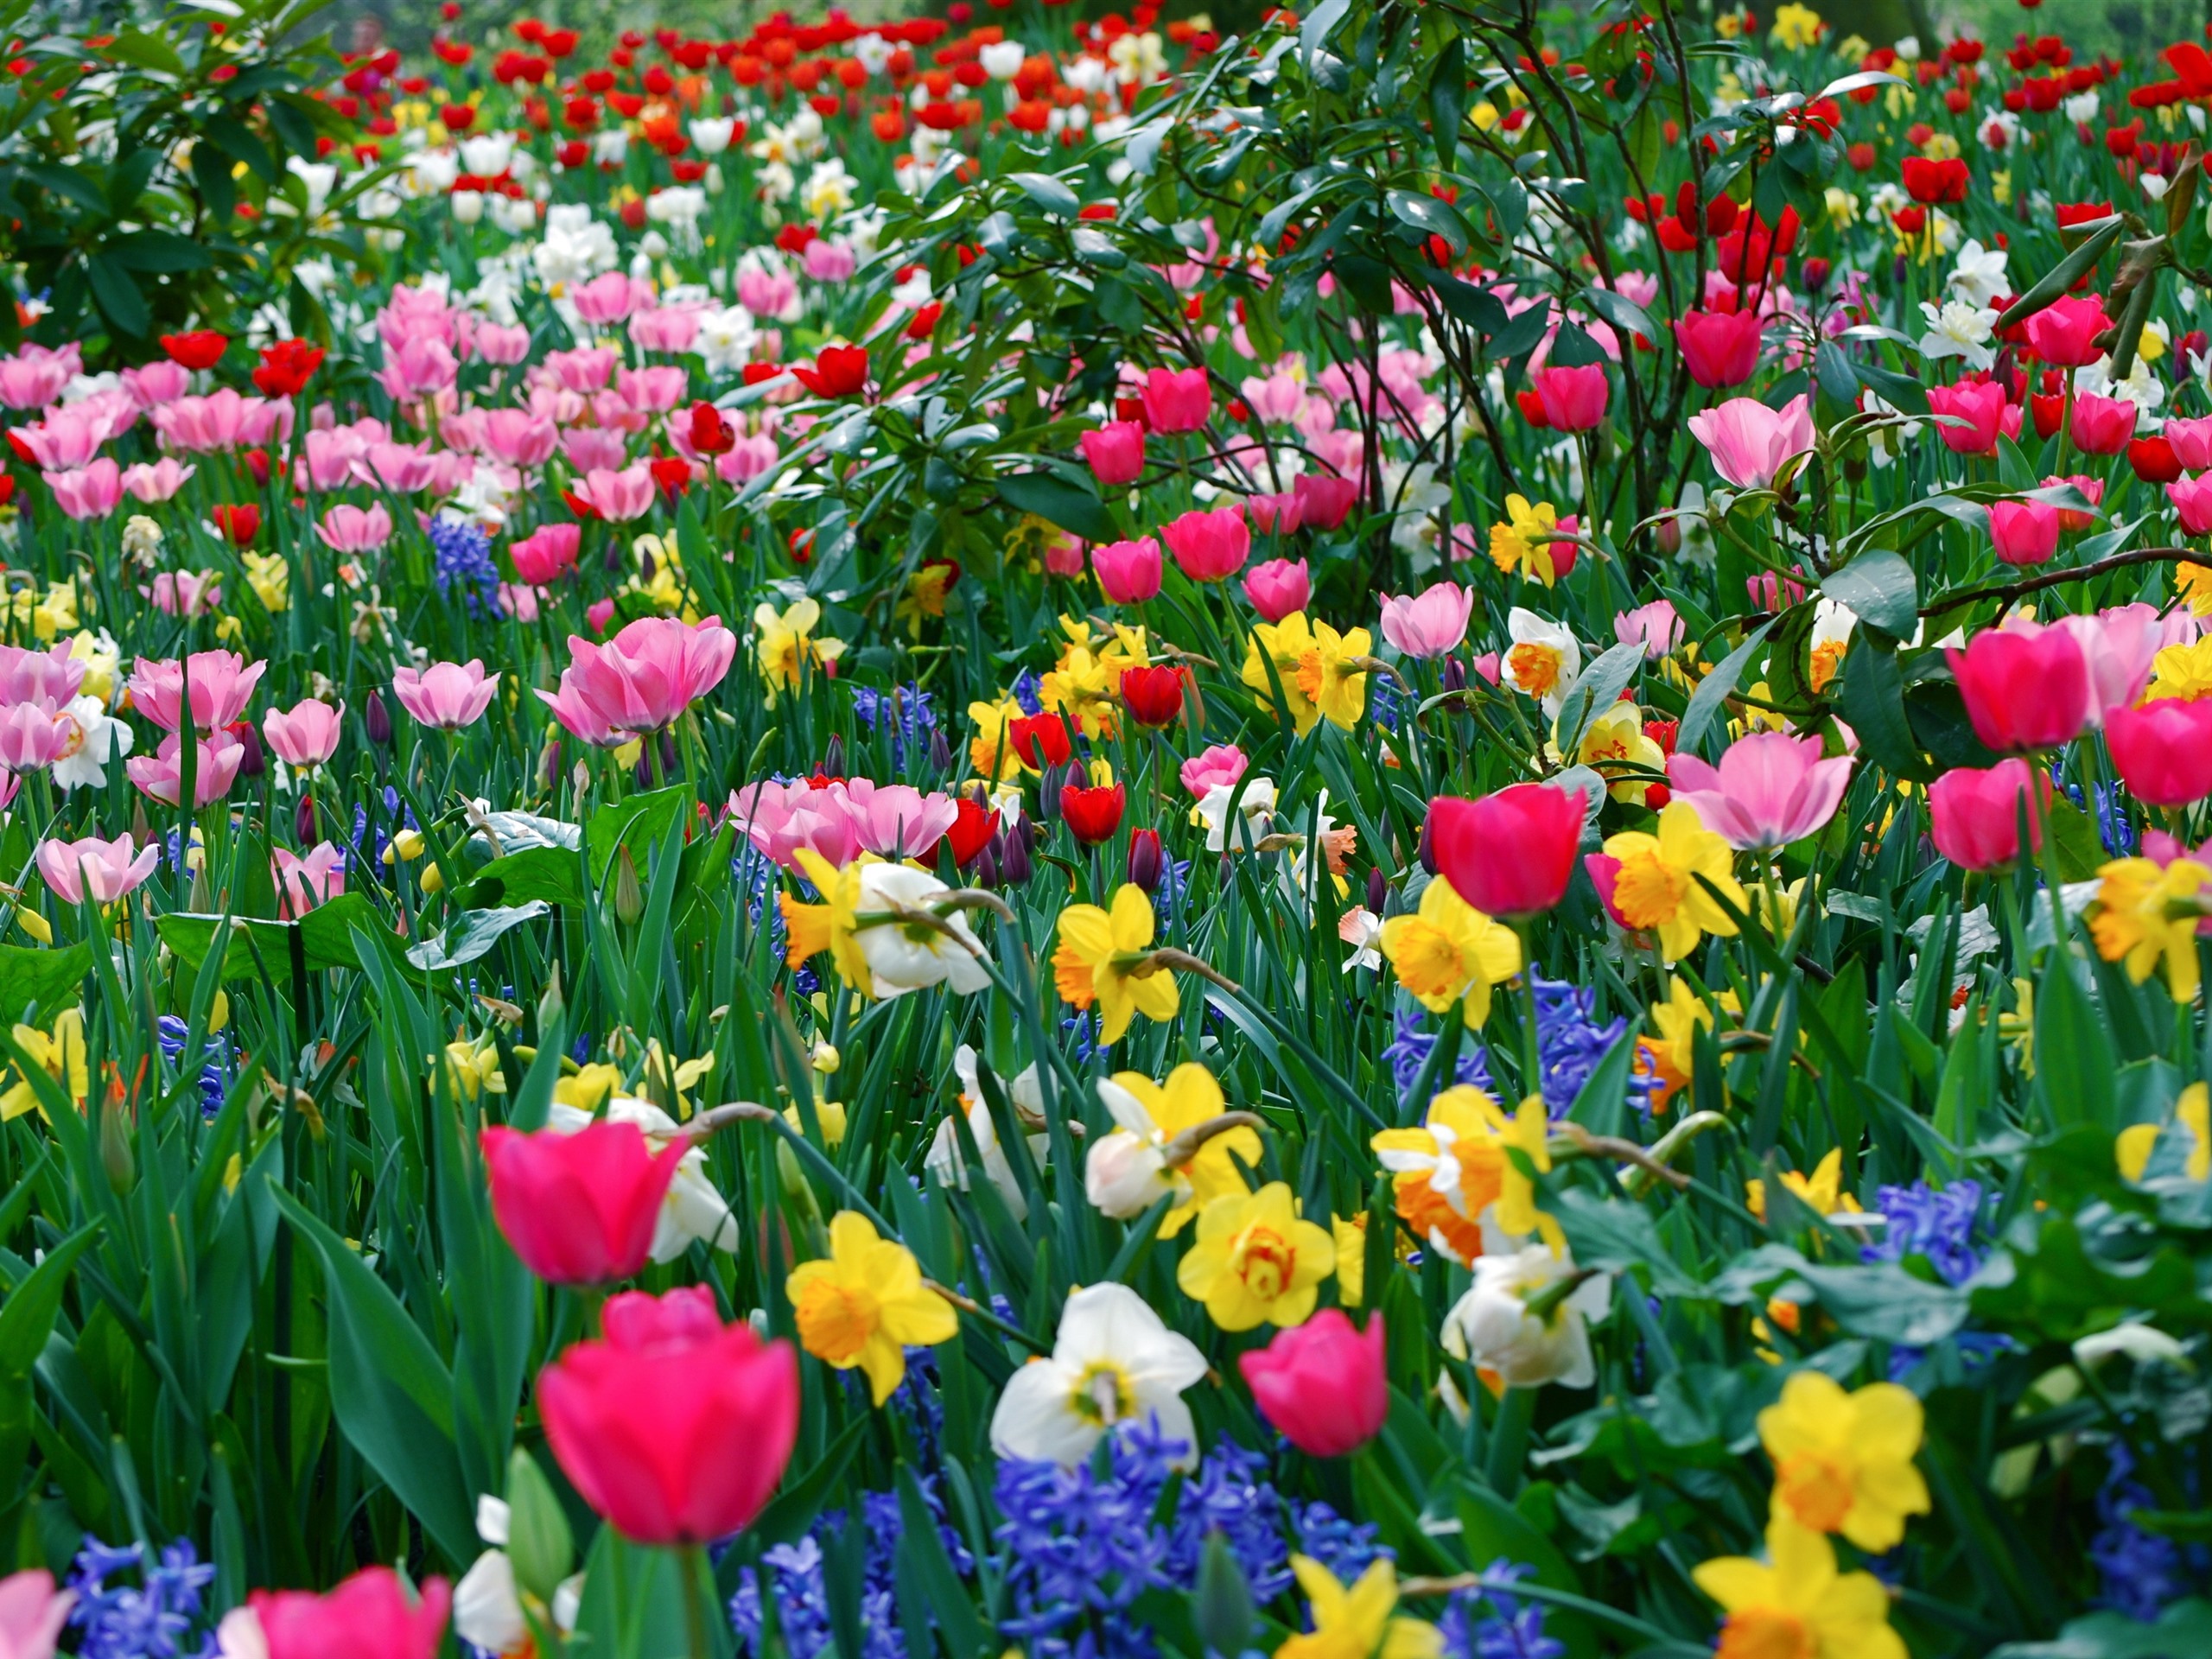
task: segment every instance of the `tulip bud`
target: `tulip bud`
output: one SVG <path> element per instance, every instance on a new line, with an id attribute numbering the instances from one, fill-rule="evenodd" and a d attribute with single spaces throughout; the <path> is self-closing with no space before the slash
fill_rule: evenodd
<path id="1" fill-rule="evenodd" d="M 265 753 L 258 734 L 252 721 L 242 720 L 232 723 L 225 729 L 240 742 L 242 753 L 236 775 L 243 779 L 262 777 L 267 770 Z"/>
<path id="2" fill-rule="evenodd" d="M 1656 531 L 1656 541 L 1662 551 L 1670 556 L 1678 553 L 1682 543 L 1682 532 L 1680 519 L 1672 516 L 1661 521 Z"/>
<path id="3" fill-rule="evenodd" d="M 103 1098 L 99 1116 L 99 1136 L 100 1160 L 111 1189 L 119 1196 L 128 1193 L 135 1182 L 135 1164 L 124 1106 L 117 1094 L 111 1091 Z"/>
<path id="4" fill-rule="evenodd" d="M 550 791 L 556 786 L 561 775 L 562 742 L 558 738 L 549 740 L 541 755 L 539 770 L 543 787 Z"/>
<path id="5" fill-rule="evenodd" d="M 1008 887 L 1025 887 L 1033 875 L 1033 866 L 1027 838 L 1018 827 L 1014 833 L 1005 835 L 999 856 L 1002 881 Z"/>
<path id="6" fill-rule="evenodd" d="M 367 736 L 372 743 L 380 747 L 388 747 L 392 741 L 393 728 L 389 710 L 378 690 L 372 688 L 369 692 L 365 702 L 365 722 Z"/>
<path id="7" fill-rule="evenodd" d="M 640 569 L 639 576 L 641 583 L 650 585 L 653 580 L 657 568 L 656 562 L 649 551 L 640 556 Z"/>
<path id="8" fill-rule="evenodd" d="M 1366 880 L 1366 907 L 1378 917 L 1383 913 L 1389 895 L 1389 885 L 1379 865 L 1370 868 Z"/>
<path id="9" fill-rule="evenodd" d="M 315 807 L 312 797 L 303 793 L 298 800 L 295 815 L 296 840 L 302 847 L 311 847 L 317 839 Z"/>
<path id="10" fill-rule="evenodd" d="M 1241 1567 L 1224 1535 L 1218 1529 L 1208 1532 L 1202 1553 L 1192 1602 L 1192 1622 L 1209 1653 L 1238 1655 L 1250 1649 L 1255 1612 L 1251 1591 Z"/>
<path id="11" fill-rule="evenodd" d="M 1466 671 L 1464 663 L 1455 656 L 1446 658 L 1443 671 L 1444 689 L 1448 692 L 1458 692 L 1465 690 L 1466 683 Z"/>
<path id="12" fill-rule="evenodd" d="M 1433 841 L 1433 814 L 1431 819 L 1424 821 L 1417 848 L 1417 857 L 1424 870 L 1433 878 L 1438 872 Z"/>
<path id="13" fill-rule="evenodd" d="M 539 1601 L 550 1605 L 574 1563 L 575 1543 L 568 1519 L 550 1484 L 530 1453 L 518 1446 L 511 1456 L 506 1489 L 509 1514 L 508 1549 L 517 1584 Z"/>
<path id="14" fill-rule="evenodd" d="M 154 840 L 153 830 L 144 808 L 144 798 L 140 796 L 134 798 L 130 826 L 132 839 L 137 845 L 144 846 Z"/>
<path id="15" fill-rule="evenodd" d="M 641 919 L 645 906 L 645 898 L 633 857 L 628 847 L 623 847 L 618 854 L 613 899 L 617 918 L 625 926 L 634 926 Z"/>
<path id="16" fill-rule="evenodd" d="M 932 727 L 928 750 L 928 762 L 932 770 L 940 774 L 950 772 L 955 766 L 955 758 L 949 741 L 941 728 Z"/>
<path id="17" fill-rule="evenodd" d="M 1002 874 L 999 854 L 1000 838 L 995 835 L 979 852 L 970 872 L 976 884 L 988 888 L 995 888 L 1001 883 Z"/>
<path id="18" fill-rule="evenodd" d="M 1140 828 L 1131 833 L 1128 858 L 1128 880 L 1147 893 L 1157 892 L 1162 878 L 1164 861 L 1160 837 L 1157 830 Z"/>
<path id="19" fill-rule="evenodd" d="M 846 760 L 842 734 L 832 734 L 824 747 L 819 771 L 829 778 L 842 778 L 845 774 Z"/>
<path id="20" fill-rule="evenodd" d="M 604 570 L 610 575 L 620 573 L 623 564 L 623 551 L 618 537 L 611 537 L 602 562 Z"/>
<path id="21" fill-rule="evenodd" d="M 1058 821 L 1062 815 L 1062 798 L 1067 776 L 1060 767 L 1047 766 L 1042 775 L 1039 789 L 1039 818 L 1047 823 Z M 1083 782 L 1079 773 L 1077 778 L 1078 786 Z"/>
<path id="22" fill-rule="evenodd" d="M 550 1033 L 563 1016 L 564 1001 L 561 985 L 559 961 L 556 957 L 551 963 L 546 985 L 539 998 L 537 1009 L 538 1029 L 541 1035 Z"/>

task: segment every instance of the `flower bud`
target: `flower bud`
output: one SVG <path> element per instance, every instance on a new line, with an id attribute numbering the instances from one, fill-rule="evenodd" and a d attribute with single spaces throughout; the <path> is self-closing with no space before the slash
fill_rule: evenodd
<path id="1" fill-rule="evenodd" d="M 1417 857 L 1424 870 L 1433 877 L 1439 872 L 1435 855 L 1433 816 L 1424 822 L 1417 847 Z"/>
<path id="2" fill-rule="evenodd" d="M 951 771 L 955 765 L 955 758 L 949 741 L 941 728 L 932 726 L 928 749 L 928 761 L 932 771 L 941 775 Z"/>
<path id="3" fill-rule="evenodd" d="M 633 857 L 627 847 L 623 847 L 616 861 L 616 878 L 614 887 L 614 908 L 618 920 L 625 926 L 635 926 L 641 919 L 645 907 L 645 898 Z"/>
<path id="4" fill-rule="evenodd" d="M 1025 887 L 1033 875 L 1033 865 L 1027 840 L 1019 825 L 1014 832 L 1003 835 L 1001 845 L 998 855 L 1002 880 L 1007 887 Z"/>
<path id="5" fill-rule="evenodd" d="M 1063 795 L 1067 774 L 1061 767 L 1047 766 L 1042 775 L 1039 789 L 1039 818 L 1047 823 L 1058 821 L 1062 815 Z M 1084 780 L 1078 772 L 1076 780 L 1079 785 Z"/>
<path id="6" fill-rule="evenodd" d="M 235 775 L 242 779 L 262 777 L 266 772 L 266 756 L 258 734 L 252 721 L 242 720 L 230 723 L 225 729 L 242 745 L 242 754 Z"/>
<path id="7" fill-rule="evenodd" d="M 388 747 L 392 741 L 393 728 L 389 710 L 378 690 L 372 688 L 369 692 L 365 702 L 365 723 L 368 738 L 372 743 L 380 747 Z"/>
<path id="8" fill-rule="evenodd" d="M 1160 836 L 1155 830 L 1140 828 L 1131 833 L 1128 858 L 1128 880 L 1148 894 L 1156 892 L 1162 880 L 1164 860 Z"/>
<path id="9" fill-rule="evenodd" d="M 1383 914 L 1389 894 L 1388 882 L 1379 865 L 1370 868 L 1366 880 L 1366 907 L 1378 917 Z"/>
<path id="10" fill-rule="evenodd" d="M 99 1138 L 100 1160 L 111 1189 L 119 1196 L 128 1192 L 135 1182 L 135 1164 L 124 1104 L 113 1092 L 103 1098 L 99 1116 Z"/>
<path id="11" fill-rule="evenodd" d="M 301 847 L 311 847 L 319 838 L 316 834 L 316 816 L 315 804 L 311 796 L 302 793 L 296 807 L 295 818 L 296 840 Z"/>
<path id="12" fill-rule="evenodd" d="M 1443 671 L 1444 689 L 1448 692 L 1456 692 L 1465 690 L 1466 683 L 1466 671 L 1464 663 L 1455 656 L 1446 658 Z"/>
<path id="13" fill-rule="evenodd" d="M 846 761 L 843 741 L 841 734 L 832 734 L 825 744 L 819 769 L 822 773 L 832 779 L 842 778 L 845 774 Z"/>

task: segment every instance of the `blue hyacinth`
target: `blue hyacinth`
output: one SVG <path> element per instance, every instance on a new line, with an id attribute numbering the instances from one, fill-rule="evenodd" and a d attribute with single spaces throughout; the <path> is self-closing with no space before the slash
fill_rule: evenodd
<path id="1" fill-rule="evenodd" d="M 181 1537 L 163 1548 L 155 1560 L 147 1563 L 142 1545 L 111 1547 L 89 1537 L 77 1555 L 66 1583 L 77 1598 L 68 1617 L 68 1626 L 80 1633 L 76 1651 L 86 1659 L 205 1659 L 217 1649 L 203 1603 L 204 1592 L 215 1578 L 215 1567 L 200 1563 L 193 1543 Z M 136 1571 L 137 1584 L 111 1584 L 111 1580 Z"/>
<path id="2" fill-rule="evenodd" d="M 474 520 L 443 512 L 431 521 L 428 531 L 434 551 L 434 579 L 441 596 L 449 598 L 456 584 L 461 587 L 470 614 L 480 614 L 493 608 L 499 585 L 499 575 L 492 556 L 490 537 Z"/>
<path id="3" fill-rule="evenodd" d="M 914 683 L 883 691 L 871 686 L 854 685 L 849 688 L 856 718 L 872 734 L 880 728 L 889 731 L 894 768 L 904 769 L 909 747 L 927 742 L 927 734 L 937 728 L 937 719 L 931 705 L 931 694 Z"/>
<path id="4" fill-rule="evenodd" d="M 228 1093 L 227 1069 L 232 1057 L 220 1038 L 210 1037 L 204 1045 L 197 1083 L 204 1116 L 211 1120 L 220 1111 Z M 182 1071 L 189 1033 L 189 1023 L 178 1015 L 160 1015 L 156 1022 L 158 1043 L 164 1058 L 173 1069 Z"/>
<path id="5" fill-rule="evenodd" d="M 2108 1470 L 2095 1502 L 2101 1526 L 2091 1541 L 2088 1554 L 2101 1573 L 2102 1602 L 2139 1621 L 2152 1621 L 2202 1577 L 2205 1552 L 2199 1547 L 2194 1572 L 2179 1543 L 2136 1525 L 2132 1517 L 2136 1511 L 2160 1508 L 2153 1492 L 2134 1477 L 2136 1460 L 2127 1443 L 2116 1438 L 2111 1445 Z"/>
<path id="6" fill-rule="evenodd" d="M 1395 1015 L 1395 1040 L 1382 1052 L 1382 1060 L 1389 1065 L 1401 1102 L 1406 1103 L 1440 1038 L 1437 1034 L 1423 1031 L 1421 1015 L 1402 1008 Z M 1449 1084 L 1439 1080 L 1440 1087 L 1468 1084 L 1489 1092 L 1493 1087 L 1484 1046 L 1464 1037 L 1455 1059 L 1454 1074 Z"/>
<path id="7" fill-rule="evenodd" d="M 1542 1095 L 1549 1117 L 1561 1119 L 1573 1105 L 1587 1079 L 1624 1035 L 1628 1023 L 1623 1015 L 1600 1026 L 1593 1017 L 1594 990 L 1535 976 L 1538 1043 Z M 1660 1085 L 1657 1077 L 1630 1076 L 1627 1092 L 1640 1112 L 1649 1114 L 1650 1094 Z"/>
<path id="8" fill-rule="evenodd" d="M 1545 1634 L 1545 1611 L 1541 1604 L 1529 1603 L 1510 1592 L 1512 1586 L 1534 1571 L 1523 1564 L 1499 1561 L 1483 1572 L 1481 1586 L 1455 1592 L 1438 1625 L 1445 1653 L 1453 1659 L 1556 1659 L 1566 1651 L 1563 1643 Z"/>

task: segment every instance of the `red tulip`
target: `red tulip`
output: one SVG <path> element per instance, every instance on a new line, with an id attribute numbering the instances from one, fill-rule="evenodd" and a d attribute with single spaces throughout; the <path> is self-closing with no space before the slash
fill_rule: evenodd
<path id="1" fill-rule="evenodd" d="M 160 343 L 169 359 L 188 371 L 211 370 L 224 354 L 229 342 L 226 335 L 213 330 L 200 330 L 181 334 L 161 335 Z"/>
<path id="2" fill-rule="evenodd" d="M 1592 430 L 1602 423 L 1609 400 L 1610 385 L 1604 367 L 1590 365 L 1574 367 L 1550 367 L 1532 371 L 1530 377 L 1548 428 L 1565 431 Z"/>
<path id="3" fill-rule="evenodd" d="M 2071 740 L 2082 730 L 2088 702 L 2088 668 L 2079 644 L 2065 631 L 2026 624 L 1980 632 L 1962 650 L 1946 651 L 1976 734 L 1986 746 L 2000 753 L 2019 753 L 2056 747 Z"/>
<path id="4" fill-rule="evenodd" d="M 1188 671 L 1177 666 L 1142 666 L 1124 670 L 1120 684 L 1121 697 L 1136 724 L 1149 728 L 1166 728 L 1183 713 Z"/>
<path id="5" fill-rule="evenodd" d="M 2162 699 L 2135 709 L 2113 709 L 2106 721 L 2105 736 L 2113 765 L 2130 791 L 2145 804 L 2162 807 L 2184 807 L 2212 795 L 2212 702 Z"/>
<path id="6" fill-rule="evenodd" d="M 399 1575 L 390 1567 L 376 1565 L 358 1571 L 325 1595 L 306 1591 L 253 1591 L 247 1599 L 270 1659 L 435 1659 L 440 1649 L 450 1608 L 449 1590 L 444 1579 L 432 1578 L 423 1583 L 419 1599 L 411 1599 Z"/>
<path id="7" fill-rule="evenodd" d="M 1103 487 L 1133 484 L 1141 476 L 1145 457 L 1145 432 L 1138 423 L 1116 421 L 1079 435 L 1078 442 L 1085 460 Z"/>
<path id="8" fill-rule="evenodd" d="M 292 397 L 302 391 L 319 367 L 325 356 L 325 349 L 302 339 L 285 339 L 261 349 L 262 363 L 252 371 L 251 379 L 257 390 L 269 397 Z"/>
<path id="9" fill-rule="evenodd" d="M 570 1135 L 548 1129 L 530 1135 L 503 1127 L 486 1128 L 481 1137 L 495 1217 L 512 1246 L 533 1274 L 552 1284 L 596 1285 L 633 1276 L 645 1266 L 663 1203 L 687 1146 L 679 1141 L 655 1156 L 635 1124 L 601 1122 Z"/>
<path id="10" fill-rule="evenodd" d="M 1969 180 L 1968 166 L 1961 158 L 1937 160 L 1916 155 L 1904 160 L 1901 169 L 1902 181 L 1908 195 L 1915 201 L 1929 204 L 1957 203 L 1965 200 Z"/>
<path id="11" fill-rule="evenodd" d="M 957 815 L 953 826 L 944 832 L 944 840 L 952 852 L 957 868 L 966 868 L 988 843 L 996 828 L 996 816 L 969 797 L 963 795 L 955 801 Z"/>
<path id="12" fill-rule="evenodd" d="M 1585 816 L 1583 795 L 1537 784 L 1522 784 L 1476 800 L 1441 796 L 1432 802 L 1428 825 L 1438 871 L 1468 905 L 1493 917 L 1529 917 L 1558 905 L 1572 876 Z"/>
<path id="13" fill-rule="evenodd" d="M 2041 831 L 2035 808 L 2023 810 L 2031 781 L 2046 808 L 2053 791 L 2047 774 L 2018 759 L 2009 759 L 1989 769 L 1955 768 L 1936 779 L 1929 788 L 1932 838 L 1940 855 L 1964 870 L 1981 872 L 2012 864 L 2020 855 L 2018 827 L 2022 816 L 2028 817 L 2031 847 L 2040 849 Z"/>
<path id="14" fill-rule="evenodd" d="M 1065 787 L 1061 798 L 1061 815 L 1077 840 L 1086 846 L 1096 846 L 1110 839 L 1122 823 L 1126 805 L 1126 786 L 1118 782 L 1108 787 Z"/>
<path id="15" fill-rule="evenodd" d="M 1071 754 L 1072 741 L 1064 717 L 1056 712 L 1018 718 L 1007 722 L 1007 739 L 1016 755 L 1032 768 L 1041 771 L 1047 766 L 1065 765 Z"/>
<path id="16" fill-rule="evenodd" d="M 743 1319 L 724 1326 L 709 1289 L 695 1286 L 654 1297 L 632 1291 L 611 1298 L 603 1309 L 604 1339 L 577 1343 L 539 1374 L 537 1401 L 549 1441 L 563 1471 L 593 1510 L 633 1541 L 664 1546 L 709 1542 L 737 1532 L 758 1515 L 781 1478 L 795 1442 L 801 1402 L 796 1355 L 788 1342 L 764 1343 Z"/>
<path id="17" fill-rule="evenodd" d="M 711 402 L 701 400 L 695 403 L 690 413 L 688 432 L 690 447 L 702 456 L 718 456 L 734 448 L 737 435 L 722 417 L 720 410 Z"/>
<path id="18" fill-rule="evenodd" d="M 2168 484 L 2182 477 L 2183 467 L 2171 442 L 2164 435 L 2153 435 L 2130 440 L 2126 447 L 2130 466 L 2139 479 L 2149 483 Z"/>
<path id="19" fill-rule="evenodd" d="M 250 503 L 238 505 L 219 505 L 211 509 L 211 516 L 234 547 L 244 548 L 251 545 L 257 536 L 262 523 L 259 506 Z"/>
<path id="20" fill-rule="evenodd" d="M 866 385 L 869 369 L 868 353 L 863 346 L 823 346 L 812 366 L 795 365 L 790 372 L 806 389 L 819 397 L 839 398 L 860 393 Z"/>
<path id="21" fill-rule="evenodd" d="M 2084 366 L 2095 362 L 2103 352 L 2094 343 L 2095 337 L 2113 324 L 2095 296 L 2078 298 L 2062 297 L 2024 321 L 2028 344 L 2038 359 L 2054 368 Z"/>
<path id="22" fill-rule="evenodd" d="M 1379 1433 L 1389 1410 L 1384 1325 L 1380 1313 L 1370 1318 L 1364 1331 L 1357 1331 L 1341 1308 L 1324 1308 L 1305 1324 L 1281 1331 L 1265 1350 L 1248 1351 L 1238 1357 L 1240 1370 L 1266 1420 L 1300 1450 L 1317 1457 L 1344 1457 Z"/>

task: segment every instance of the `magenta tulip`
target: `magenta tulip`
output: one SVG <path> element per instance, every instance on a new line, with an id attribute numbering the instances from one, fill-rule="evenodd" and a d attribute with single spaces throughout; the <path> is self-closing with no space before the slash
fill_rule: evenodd
<path id="1" fill-rule="evenodd" d="M 1432 849 L 1437 869 L 1465 902 L 1492 917 L 1522 918 L 1546 912 L 1559 904 L 1572 876 L 1585 816 L 1583 795 L 1540 784 L 1521 784 L 1475 800 L 1441 796 L 1432 802 L 1428 822 Z"/>
<path id="2" fill-rule="evenodd" d="M 1116 421 L 1080 435 L 1078 442 L 1087 462 L 1102 486 L 1119 486 L 1135 483 L 1141 476 L 1145 458 L 1145 435 L 1143 426 L 1135 422 Z"/>
<path id="3" fill-rule="evenodd" d="M 1364 1331 L 1356 1330 L 1341 1308 L 1322 1308 L 1303 1325 L 1280 1331 L 1266 1349 L 1240 1354 L 1238 1366 L 1266 1420 L 1301 1451 L 1316 1457 L 1344 1457 L 1368 1442 L 1380 1431 L 1389 1408 L 1383 1319 L 1378 1313 L 1369 1319 Z"/>
<path id="4" fill-rule="evenodd" d="M 1304 610 L 1311 597 L 1312 586 L 1308 564 L 1304 558 L 1294 562 L 1278 558 L 1254 566 L 1243 582 L 1244 593 L 1256 610 L 1270 622 L 1280 622 L 1287 615 Z"/>
<path id="5" fill-rule="evenodd" d="M 550 1283 L 573 1285 L 601 1284 L 632 1276 L 646 1264 L 663 1203 L 689 1143 L 678 1139 L 655 1155 L 640 1129 L 632 1122 L 595 1122 L 572 1134 L 546 1129 L 531 1135 L 497 1126 L 483 1129 L 481 1141 L 493 1211 L 502 1232 L 531 1273 Z"/>
<path id="6" fill-rule="evenodd" d="M 1149 537 L 1102 544 L 1091 550 L 1091 563 L 1105 600 L 1113 604 L 1141 604 L 1159 594 L 1163 573 L 1163 557 L 1158 541 Z"/>
<path id="7" fill-rule="evenodd" d="M 2026 804 L 2031 782 L 2046 808 L 2052 791 L 2048 775 L 2015 757 L 1988 769 L 1955 768 L 1938 778 L 1928 789 L 1933 840 L 1940 855 L 1967 871 L 1984 872 L 2012 864 L 2020 856 L 2019 822 L 2026 817 L 2031 849 L 2040 849 L 2041 832 L 2037 810 Z"/>
<path id="8" fill-rule="evenodd" d="M 2135 709 L 2116 709 L 2107 718 L 2104 733 L 2115 770 L 2138 799 L 2149 805 L 2171 808 L 2189 806 L 2212 795 L 2212 702 L 2162 699 Z"/>
<path id="9" fill-rule="evenodd" d="M 2039 565 L 2049 561 L 2056 552 L 2061 527 L 2059 510 L 2047 502 L 1999 501 L 1989 508 L 1991 536 L 1998 559 L 2013 566 Z"/>
<path id="10" fill-rule="evenodd" d="M 2087 664 L 2079 644 L 2064 630 L 2021 623 L 1977 633 L 1964 649 L 1946 651 L 1976 734 L 1986 746 L 2002 753 L 2021 753 L 2058 747 L 2079 734 L 2087 722 L 2089 691 Z"/>

